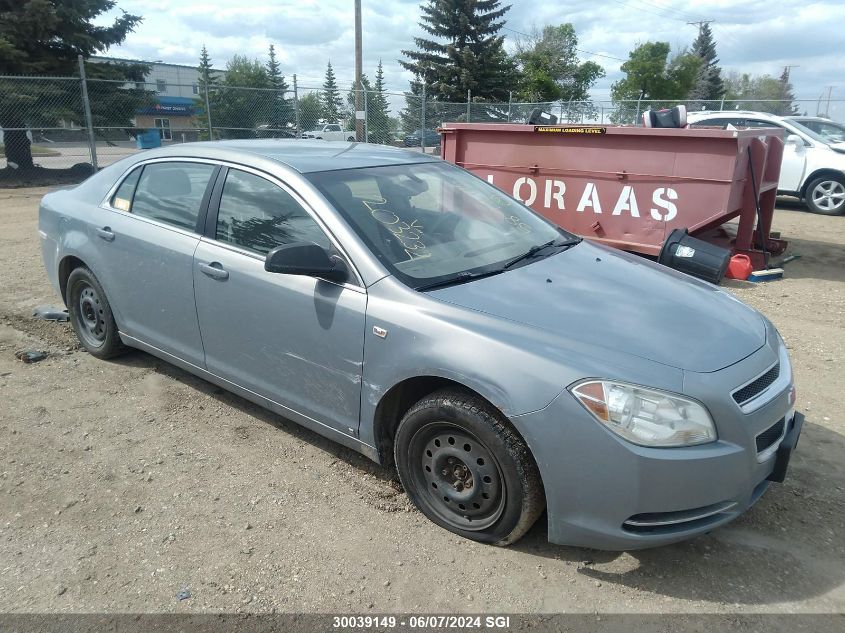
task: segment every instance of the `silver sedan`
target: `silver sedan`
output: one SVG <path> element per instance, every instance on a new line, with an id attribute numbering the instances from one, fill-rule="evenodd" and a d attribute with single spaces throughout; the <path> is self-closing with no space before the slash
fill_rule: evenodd
<path id="1" fill-rule="evenodd" d="M 76 187 L 47 194 L 40 205 L 40 231 L 47 274 L 68 306 L 73 326 L 84 348 L 98 358 L 114 357 L 129 347 L 145 350 L 383 463 L 394 462 L 407 495 L 432 522 L 468 538 L 504 546 L 519 539 L 546 508 L 551 542 L 609 549 L 642 548 L 685 539 L 726 523 L 750 507 L 774 481 L 782 481 L 802 424 L 785 346 L 770 321 L 721 290 L 644 259 L 582 241 L 466 171 L 421 153 L 361 144 L 297 141 L 235 141 L 182 145 L 145 152 L 112 165 Z"/>

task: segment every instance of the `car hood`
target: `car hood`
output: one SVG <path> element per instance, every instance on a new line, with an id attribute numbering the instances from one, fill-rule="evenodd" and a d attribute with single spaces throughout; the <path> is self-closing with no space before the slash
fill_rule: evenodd
<path id="1" fill-rule="evenodd" d="M 498 275 L 430 292 L 431 297 L 469 309 L 543 330 L 553 335 L 643 358 L 680 369 L 697 372 L 713 372 L 737 362 L 761 348 L 767 342 L 764 319 L 755 311 L 719 288 L 637 256 L 583 242 L 568 250 Z"/>

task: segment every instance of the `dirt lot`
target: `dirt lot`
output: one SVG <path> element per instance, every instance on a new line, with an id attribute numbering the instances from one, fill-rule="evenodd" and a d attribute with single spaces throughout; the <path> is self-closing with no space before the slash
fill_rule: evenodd
<path id="1" fill-rule="evenodd" d="M 503 550 L 462 540 L 434 526 L 409 506 L 392 473 L 347 450 L 139 351 L 112 362 L 98 361 L 78 349 L 69 326 L 31 319 L 33 306 L 58 302 L 43 272 L 36 228 L 38 199 L 44 190 L 0 191 L 0 559 L 0 611 L 121 612 L 285 611 L 326 612 L 845 612 L 845 369 L 845 219 L 815 216 L 784 204 L 774 222 L 802 258 L 788 264 L 785 280 L 731 291 L 772 318 L 790 345 L 797 376 L 799 405 L 808 420 L 786 484 L 774 487 L 744 518 L 711 534 L 680 545 L 636 553 L 607 553 L 549 545 L 543 520 L 516 546 Z M 24 348 L 47 349 L 50 358 L 36 364 L 22 364 L 13 353 Z M 190 599 L 176 600 L 182 589 L 190 590 Z"/>

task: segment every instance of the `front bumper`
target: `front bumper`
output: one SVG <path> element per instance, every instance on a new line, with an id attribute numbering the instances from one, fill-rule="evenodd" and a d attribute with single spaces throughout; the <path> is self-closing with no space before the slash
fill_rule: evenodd
<path id="1" fill-rule="evenodd" d="M 711 408 L 720 440 L 704 445 L 679 448 L 647 448 L 626 442 L 595 421 L 567 391 L 543 410 L 512 418 L 528 444 L 540 469 L 546 493 L 549 539 L 552 543 L 609 550 L 634 550 L 678 542 L 711 530 L 734 519 L 753 505 L 765 492 L 772 481 L 782 481 L 803 424 L 803 415 L 794 412 L 790 386 L 751 413 L 743 412 L 731 401 Z M 783 433 L 767 452 L 757 452 L 754 438 L 783 418 Z M 720 378 L 709 375 L 706 381 L 726 382 L 725 395 L 737 384 L 736 373 L 743 374 L 743 368 L 733 368 Z M 762 350 L 759 358 L 740 363 L 745 369 L 770 362 Z M 702 395 L 692 380 L 687 380 L 693 397 Z"/>

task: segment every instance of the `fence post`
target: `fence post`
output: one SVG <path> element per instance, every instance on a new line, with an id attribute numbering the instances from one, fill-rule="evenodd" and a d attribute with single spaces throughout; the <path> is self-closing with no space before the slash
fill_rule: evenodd
<path id="1" fill-rule="evenodd" d="M 471 122 L 471 91 L 467 89 L 467 122 Z"/>
<path id="2" fill-rule="evenodd" d="M 209 80 L 208 74 L 208 70 L 204 69 L 204 95 L 206 115 L 207 123 L 209 134 L 209 140 L 212 141 L 213 139 L 213 132 L 211 115 L 210 102 L 208 90 Z"/>
<path id="3" fill-rule="evenodd" d="M 508 112 L 508 122 L 511 122 L 512 112 L 512 91 L 509 91 Z"/>
<path id="4" fill-rule="evenodd" d="M 563 124 L 563 102 L 564 101 L 560 100 L 559 105 L 559 122 Z"/>
<path id="5" fill-rule="evenodd" d="M 424 154 L 425 152 L 425 118 L 426 110 L 425 112 L 426 104 L 426 86 L 424 81 L 422 87 L 421 106 L 421 116 L 420 120 L 421 140 L 421 148 Z"/>
<path id="6" fill-rule="evenodd" d="M 634 121 L 634 125 L 637 125 L 640 119 L 640 114 L 641 102 L 642 96 L 640 96 L 637 101 L 637 110 L 636 115 Z"/>
<path id="7" fill-rule="evenodd" d="M 724 95 L 721 99 L 720 106 L 720 111 L 723 111 L 724 109 L 724 100 L 725 102 Z"/>
<path id="8" fill-rule="evenodd" d="M 78 60 L 81 83 L 81 88 L 84 113 L 88 135 L 89 146 L 93 171 L 98 172 L 98 165 L 92 116 L 90 106 L 90 102 L 87 87 L 87 82 L 85 72 L 83 56 L 78 54 Z"/>
<path id="9" fill-rule="evenodd" d="M 301 138 L 300 119 L 300 113 L 298 95 L 298 91 L 297 78 L 296 74 L 293 74 L 293 81 L 294 103 L 294 109 L 296 132 L 296 138 Z"/>

